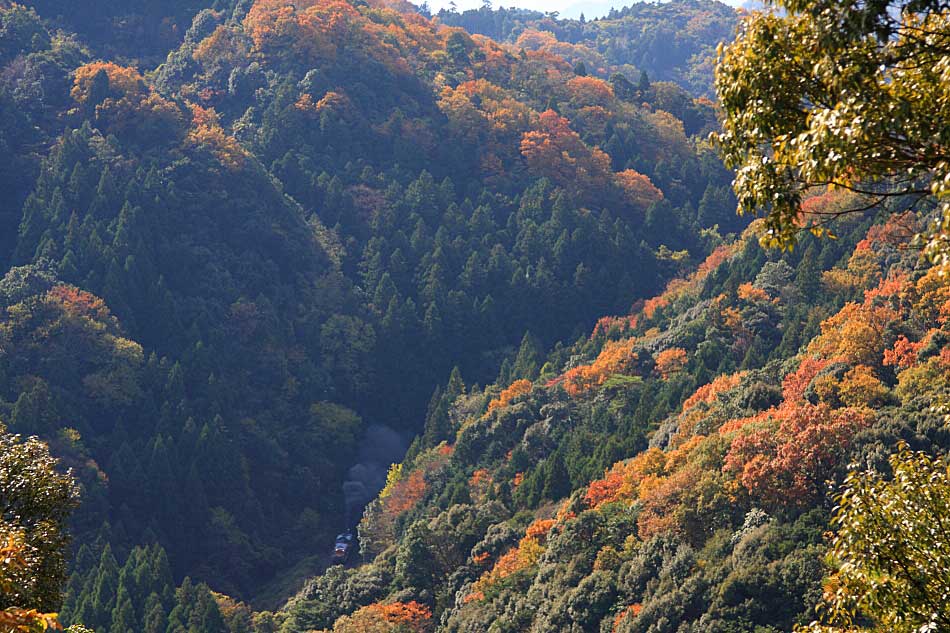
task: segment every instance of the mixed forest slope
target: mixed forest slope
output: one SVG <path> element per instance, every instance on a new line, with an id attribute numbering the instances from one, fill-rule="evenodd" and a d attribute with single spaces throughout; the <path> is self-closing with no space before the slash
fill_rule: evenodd
<path id="1" fill-rule="evenodd" d="M 469 383 L 489 383 L 591 327 L 601 314 L 622 312 L 708 253 L 720 232 L 740 231 L 728 173 L 703 137 L 717 125 L 716 107 L 671 83 L 643 81 L 619 69 L 602 79 L 549 50 L 506 45 L 423 16 L 410 5 L 394 2 L 257 0 L 213 3 L 93 3 L 0 3 L 0 178 L 5 196 L 0 214 L 0 304 L 0 416 L 14 433 L 40 435 L 80 478 L 83 500 L 75 519 L 78 554 L 63 617 L 105 630 L 165 630 L 173 614 L 218 612 L 204 586 L 181 580 L 189 575 L 238 598 L 279 594 L 283 584 L 321 568 L 332 535 L 352 522 L 385 480 L 385 463 L 401 459 L 407 439 L 420 431 L 433 391 L 454 370 Z M 361 453 L 368 432 L 387 439 L 388 449 L 368 462 Z M 150 30 L 159 14 L 174 34 L 155 38 Z M 133 571 L 155 567 L 151 581 Z"/>
<path id="2" fill-rule="evenodd" d="M 697 0 L 629 7 L 592 22 L 506 9 L 429 15 L 400 0 L 224 0 L 190 2 L 0 3 L 0 443 L 0 609 L 0 622 L 64 622 L 104 633 L 499 632 L 778 633 L 814 620 L 821 598 L 862 590 L 864 615 L 909 631 L 943 620 L 946 600 L 922 614 L 874 613 L 881 586 L 903 610 L 896 573 L 881 584 L 880 560 L 903 562 L 902 553 L 881 556 L 868 577 L 855 564 L 824 581 L 826 554 L 862 537 L 861 514 L 903 482 L 928 477 L 926 504 L 913 499 L 903 520 L 926 558 L 950 557 L 916 525 L 950 495 L 945 466 L 896 446 L 940 454 L 950 447 L 950 280 L 910 239 L 946 245 L 938 203 L 950 178 L 932 177 L 939 116 L 914 125 L 879 112 L 833 106 L 812 117 L 802 106 L 861 87 L 912 118 L 927 110 L 926 99 L 905 98 L 918 85 L 944 96 L 946 81 L 926 67 L 898 67 L 889 82 L 850 80 L 884 71 L 822 21 L 834 11 L 792 16 L 793 30 L 776 14 L 752 17 L 717 71 L 723 110 L 708 98 L 711 52 L 734 28 L 736 15 L 722 4 Z M 793 63 L 824 49 L 801 45 L 800 31 L 854 55 L 844 77 L 823 58 L 806 78 Z M 836 496 L 855 463 L 898 478 L 865 495 Z M 358 522 L 360 559 L 326 569 L 330 536 Z M 725 112 L 725 133 L 716 137 L 738 173 L 742 208 L 768 216 L 752 223 L 736 217 L 731 177 L 708 138 Z M 895 143 L 899 174 L 881 173 L 881 144 Z M 65 566 L 67 515 L 76 501 L 72 563 Z M 824 239 L 827 218 L 838 218 L 837 240 Z M 775 170 L 775 151 L 798 169 Z M 858 505 L 856 527 L 840 521 Z M 770 58 L 780 40 L 792 52 Z"/>
<path id="3" fill-rule="evenodd" d="M 801 251 L 785 256 L 758 246 L 762 222 L 754 222 L 739 239 L 723 241 L 694 272 L 669 284 L 664 292 L 637 305 L 629 315 L 601 319 L 588 339 L 522 366 L 491 387 L 470 389 L 451 383 L 427 419 L 428 440 L 418 440 L 359 524 L 366 565 L 349 571 L 338 567 L 315 579 L 288 605 L 283 630 L 384 631 L 558 631 L 786 631 L 814 620 L 823 589 L 824 559 L 835 492 L 850 464 L 864 464 L 887 471 L 887 458 L 900 441 L 932 453 L 948 448 L 947 421 L 941 406 L 950 391 L 950 348 L 947 328 L 950 293 L 948 278 L 903 244 L 921 227 L 913 213 L 882 214 L 876 222 L 841 225 L 839 241 L 803 240 Z M 829 193 L 809 199 L 808 208 L 830 211 L 854 204 L 851 194 Z"/>

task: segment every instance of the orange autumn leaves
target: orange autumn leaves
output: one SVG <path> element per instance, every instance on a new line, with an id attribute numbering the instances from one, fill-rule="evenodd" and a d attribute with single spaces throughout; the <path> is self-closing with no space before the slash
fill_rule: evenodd
<path id="1" fill-rule="evenodd" d="M 688 436 L 684 429 L 675 437 L 673 447 L 666 450 L 651 448 L 631 459 L 616 464 L 605 472 L 604 477 L 591 483 L 584 498 L 589 507 L 596 509 L 611 502 L 639 503 L 638 534 L 644 540 L 658 533 L 694 529 L 689 516 L 695 500 L 747 494 L 766 507 L 795 507 L 812 501 L 822 493 L 825 480 L 834 474 L 855 434 L 871 422 L 866 410 L 853 408 L 835 409 L 824 403 L 814 405 L 799 398 L 824 364 L 805 363 L 802 371 L 794 373 L 786 382 L 786 400 L 779 406 L 749 418 L 728 422 L 709 434 Z M 696 425 L 689 413 L 715 398 L 713 394 L 738 388 L 742 375 L 724 378 L 687 403 L 681 423 Z"/>
<path id="2" fill-rule="evenodd" d="M 530 28 L 526 28 L 517 39 L 514 46 L 516 50 L 523 50 L 530 55 L 557 57 L 567 60 L 572 66 L 578 62 L 583 62 L 589 70 L 601 75 L 606 75 L 608 65 L 601 54 L 587 46 L 560 41 L 552 32 Z"/>
<path id="3" fill-rule="evenodd" d="M 18 594 L 18 583 L 23 572 L 28 569 L 28 558 L 32 552 L 22 532 L 4 530 L 0 537 L 0 592 L 15 598 Z M 30 633 L 35 631 L 62 630 L 55 613 L 43 613 L 35 609 L 25 609 L 17 607 L 9 607 L 0 611 L 0 631 L 15 633 Z"/>
<path id="4" fill-rule="evenodd" d="M 631 459 L 617 463 L 606 472 L 604 477 L 591 483 L 585 496 L 585 500 L 589 506 L 595 509 L 606 503 L 610 503 L 624 499 L 635 499 L 639 494 L 639 486 L 647 477 L 660 475 L 665 471 L 666 459 L 664 452 L 656 448 L 651 448 Z"/>
<path id="5" fill-rule="evenodd" d="M 767 505 L 778 506 L 795 506 L 810 502 L 822 494 L 826 479 L 831 477 L 845 455 L 855 434 L 871 424 L 871 414 L 866 408 L 848 407 L 837 408 L 823 402 L 814 404 L 805 397 L 807 390 L 823 377 L 828 360 L 804 357 L 796 371 L 789 374 L 783 382 L 783 403 L 751 418 L 730 421 L 720 428 L 720 433 L 732 440 L 724 459 L 723 472 L 734 475 L 737 482 L 751 495 Z"/>
<path id="6" fill-rule="evenodd" d="M 298 55 L 312 60 L 325 59 L 332 61 L 336 57 L 339 48 L 343 46 L 361 25 L 362 17 L 353 5 L 343 0 L 297 0 L 291 3 L 284 0 L 256 0 L 245 18 L 244 25 L 252 40 L 256 50 Z"/>
<path id="7" fill-rule="evenodd" d="M 140 73 L 133 68 L 124 67 L 110 62 L 93 62 L 77 68 L 70 96 L 79 104 L 81 111 L 105 133 L 136 141 L 141 144 L 164 143 L 180 139 L 183 116 L 177 104 L 149 89 Z"/>
<path id="8" fill-rule="evenodd" d="M 491 401 L 488 406 L 488 412 L 492 412 L 496 409 L 507 407 L 513 400 L 531 392 L 533 386 L 530 380 L 522 379 L 517 380 L 499 394 L 499 396 Z"/>
<path id="9" fill-rule="evenodd" d="M 654 185 L 647 176 L 632 169 L 628 169 L 614 174 L 614 181 L 624 194 L 627 200 L 635 206 L 642 209 L 647 209 L 650 205 L 663 199 L 663 192 Z"/>
<path id="10" fill-rule="evenodd" d="M 628 606 L 617 614 L 614 619 L 611 629 L 612 633 L 616 633 L 619 629 L 620 625 L 627 619 L 637 617 L 642 611 L 642 604 L 638 603 Z"/>
<path id="11" fill-rule="evenodd" d="M 635 348 L 639 339 L 629 338 L 618 341 L 607 341 L 598 355 L 590 364 L 580 365 L 565 372 L 561 378 L 553 380 L 549 385 L 561 383 L 569 395 L 577 397 L 603 386 L 613 375 L 636 373 L 635 368 L 640 358 Z M 654 359 L 655 370 L 664 380 L 685 369 L 688 355 L 684 349 L 674 347 L 658 352 Z"/>
<path id="12" fill-rule="evenodd" d="M 883 362 L 885 366 L 894 366 L 900 369 L 906 369 L 916 364 L 918 359 L 918 355 L 925 341 L 913 342 L 903 335 L 899 335 L 891 349 L 885 350 Z"/>
<path id="13" fill-rule="evenodd" d="M 243 33 L 222 25 L 196 48 L 196 57 L 209 72 L 224 65 L 235 54 L 257 56 L 267 63 L 304 58 L 318 64 L 331 64 L 343 55 L 366 57 L 399 74 L 431 74 L 439 94 L 438 106 L 447 117 L 452 135 L 471 144 L 478 153 L 478 162 L 488 178 L 503 179 L 526 168 L 536 177 L 546 177 L 582 202 L 601 200 L 606 189 L 617 201 L 642 212 L 664 196 L 648 177 L 630 168 L 614 174 L 609 156 L 589 139 L 602 139 L 609 125 L 631 106 L 619 103 L 610 84 L 599 77 L 576 76 L 560 54 L 579 60 L 580 49 L 570 46 L 554 54 L 558 44 L 551 34 L 525 34 L 518 50 L 525 53 L 520 62 L 508 50 L 481 36 L 473 36 L 417 14 L 395 10 L 381 2 L 351 3 L 344 0 L 255 0 L 243 22 Z M 541 95 L 548 95 L 563 103 L 570 120 L 552 109 L 540 113 L 524 102 L 524 90 Z M 663 138 L 668 122 L 658 113 L 647 113 L 646 118 Z M 297 109 L 313 113 L 317 95 L 301 95 Z M 593 71 L 604 72 L 602 61 L 587 59 Z M 464 80 L 457 84 L 445 78 L 465 72 Z"/>
<path id="14" fill-rule="evenodd" d="M 217 115 L 213 109 L 206 109 L 196 105 L 191 105 L 193 126 L 188 135 L 188 141 L 196 146 L 209 148 L 223 166 L 231 170 L 235 171 L 243 167 L 249 156 L 245 149 L 231 136 L 226 133 L 220 124 Z"/>
<path id="15" fill-rule="evenodd" d="M 352 4 L 343 0 L 256 0 L 244 21 L 244 29 L 250 36 L 255 52 L 268 55 L 271 60 L 305 58 L 311 62 L 332 63 L 342 55 L 356 55 L 373 60 L 398 73 L 409 73 L 413 67 L 423 66 L 430 60 L 444 55 L 445 44 L 449 36 L 458 30 L 437 24 L 413 12 L 391 7 L 381 2 Z"/>
<path id="16" fill-rule="evenodd" d="M 453 88 L 449 86 L 443 87 L 438 105 L 448 119 L 453 133 L 472 142 L 488 143 L 490 151 L 497 153 L 504 151 L 503 146 L 517 141 L 525 130 L 530 126 L 532 119 L 536 114 L 529 106 L 518 100 L 514 93 L 484 79 L 478 79 L 461 83 Z"/>
<path id="17" fill-rule="evenodd" d="M 88 292 L 69 285 L 61 284 L 50 289 L 46 296 L 46 301 L 51 305 L 58 305 L 70 316 L 76 318 L 82 318 L 97 322 L 107 323 L 117 329 L 119 323 L 111 313 L 102 299 Z"/>
<path id="18" fill-rule="evenodd" d="M 387 477 L 387 483 L 376 499 L 367 506 L 360 521 L 359 528 L 362 549 L 365 555 L 370 556 L 377 554 L 396 541 L 396 523 L 400 517 L 414 508 L 421 502 L 429 488 L 428 478 L 437 476 L 448 463 L 453 452 L 453 448 L 444 443 L 418 455 L 411 463 L 393 465 Z"/>
<path id="19" fill-rule="evenodd" d="M 663 379 L 668 379 L 674 374 L 680 372 L 685 368 L 687 360 L 687 352 L 683 349 L 674 347 L 662 351 L 656 356 L 655 361 L 656 369 Z"/>
<path id="20" fill-rule="evenodd" d="M 718 376 L 711 382 L 699 388 L 689 397 L 684 402 L 682 408 L 684 413 L 691 411 L 704 404 L 708 405 L 716 400 L 719 395 L 735 388 L 740 384 L 741 380 L 747 376 L 748 372 L 743 371 L 735 374 L 723 374 Z"/>
<path id="21" fill-rule="evenodd" d="M 450 128 L 458 137 L 476 145 L 482 164 L 492 175 L 501 176 L 508 169 L 514 169 L 511 147 L 516 147 L 528 168 L 535 175 L 545 177 L 580 199 L 594 195 L 602 195 L 604 189 L 614 187 L 628 203 L 643 211 L 652 203 L 662 199 L 664 194 L 644 175 L 631 169 L 616 173 L 611 172 L 610 158 L 601 148 L 589 146 L 571 126 L 570 120 L 552 110 L 539 113 L 519 101 L 513 93 L 483 79 L 460 83 L 456 88 L 446 86 L 442 90 L 439 106 L 449 120 Z M 590 77 L 573 77 L 565 85 L 570 101 L 578 107 L 577 116 L 585 119 L 586 127 L 602 127 L 611 116 L 605 107 L 614 101 L 612 88 L 602 80 Z"/>
<path id="22" fill-rule="evenodd" d="M 822 493 L 826 480 L 831 477 L 843 458 L 855 434 L 870 424 L 870 417 L 866 412 L 855 409 L 833 409 L 825 404 L 802 404 L 778 409 L 763 423 L 752 430 L 736 436 L 725 459 L 724 471 L 734 473 L 738 482 L 755 498 L 773 507 L 781 507 L 802 505 L 815 499 Z"/>
<path id="23" fill-rule="evenodd" d="M 415 601 L 408 602 L 374 603 L 359 609 L 350 615 L 340 617 L 334 624 L 333 631 L 337 633 L 426 633 L 432 629 L 432 613 L 430 608 Z"/>
<path id="24" fill-rule="evenodd" d="M 93 93 L 100 71 L 108 80 L 108 87 L 110 91 L 124 96 L 143 95 L 147 90 L 144 79 L 138 71 L 133 68 L 123 67 L 111 62 L 94 62 L 80 67 L 75 71 L 74 84 L 70 94 L 74 100 L 82 104 L 86 103 Z"/>
<path id="25" fill-rule="evenodd" d="M 426 484 L 423 470 L 414 470 L 407 476 L 395 484 L 385 499 L 385 512 L 398 515 L 414 507 L 422 498 L 426 490 Z"/>
<path id="26" fill-rule="evenodd" d="M 235 139 L 224 131 L 214 110 L 190 104 L 190 126 L 185 124 L 188 112 L 175 103 L 161 96 L 146 84 L 141 74 L 133 68 L 123 67 L 110 62 L 93 62 L 77 69 L 71 94 L 74 99 L 103 132 L 147 144 L 153 141 L 165 143 L 183 141 L 185 146 L 209 149 L 221 164 L 229 170 L 239 170 L 245 163 L 249 155 Z"/>
<path id="27" fill-rule="evenodd" d="M 345 93 L 336 91 L 327 91 L 320 99 L 315 102 L 312 95 L 305 93 L 300 96 L 295 104 L 295 108 L 300 111 L 308 114 L 317 116 L 325 112 L 332 112 L 345 117 L 351 109 L 352 105 L 349 99 Z"/>
<path id="28" fill-rule="evenodd" d="M 652 448 L 632 459 L 615 464 L 587 488 L 586 503 L 593 509 L 612 502 L 639 503 L 638 534 L 642 539 L 663 531 L 690 532 L 703 522 L 694 515 L 697 500 L 744 499 L 765 508 L 805 507 L 827 493 L 827 482 L 838 474 L 857 435 L 873 423 L 873 407 L 927 393 L 950 371 L 950 352 L 937 337 L 950 321 L 950 285 L 940 271 L 932 269 L 913 282 L 907 274 L 891 274 L 866 291 L 864 302 L 847 304 L 821 324 L 821 331 L 800 357 L 798 367 L 783 379 L 781 403 L 743 418 L 729 417 L 721 396 L 743 387 L 749 372 L 719 376 L 686 399 L 667 449 Z M 769 300 L 749 284 L 741 284 L 737 293 L 738 300 L 751 301 Z M 896 372 L 897 384 L 892 391 L 884 381 L 889 371 Z M 918 333 L 912 337 L 899 324 L 916 323 Z M 668 350 L 668 358 L 682 360 L 681 353 Z"/>
<path id="29" fill-rule="evenodd" d="M 570 126 L 570 121 L 552 110 L 547 110 L 539 115 L 534 129 L 525 132 L 520 143 L 520 149 L 529 169 L 582 198 L 587 192 L 601 191 L 610 185 L 615 185 L 626 194 L 628 201 L 644 210 L 651 203 L 662 199 L 662 192 L 654 186 L 647 177 L 631 169 L 615 175 L 611 170 L 609 156 L 599 148 L 587 146 L 578 134 Z"/>
<path id="30" fill-rule="evenodd" d="M 604 384 L 611 375 L 622 373 L 629 368 L 637 358 L 637 354 L 633 350 L 637 339 L 632 338 L 620 341 L 608 341 L 593 363 L 573 368 L 563 375 L 563 386 L 570 396 L 578 396 Z"/>
<path id="31" fill-rule="evenodd" d="M 589 148 L 571 128 L 568 120 L 552 110 L 547 110 L 539 115 L 535 129 L 525 132 L 521 140 L 520 149 L 530 169 L 560 185 L 568 188 L 576 193 L 581 186 L 604 189 L 610 177 L 610 160 L 607 154 L 598 148 Z"/>
<path id="32" fill-rule="evenodd" d="M 742 240 L 737 240 L 730 244 L 724 244 L 716 247 L 697 268 L 696 270 L 684 279 L 675 279 L 670 281 L 663 293 L 644 302 L 640 311 L 643 320 L 651 321 L 659 316 L 664 309 L 685 298 L 696 296 L 709 276 L 722 265 L 737 255 L 742 245 Z M 754 231 L 755 222 L 746 232 L 746 235 Z"/>
<path id="33" fill-rule="evenodd" d="M 557 524 L 557 519 L 537 519 L 526 529 L 525 536 L 520 540 L 518 545 L 501 556 L 491 570 L 483 574 L 476 582 L 472 584 L 470 593 L 464 599 L 465 603 L 485 599 L 486 592 L 505 579 L 533 566 L 537 563 L 544 550 L 544 546 L 548 533 Z M 484 562 L 488 559 L 483 557 L 479 562 Z"/>

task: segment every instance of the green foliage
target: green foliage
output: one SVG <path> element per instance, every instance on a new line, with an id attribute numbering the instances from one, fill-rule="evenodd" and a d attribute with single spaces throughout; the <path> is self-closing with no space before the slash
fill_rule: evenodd
<path id="1" fill-rule="evenodd" d="M 756 632 L 787 630 L 816 618 L 830 487 L 853 457 L 880 461 L 899 437 L 931 449 L 950 446 L 946 430 L 927 413 L 946 393 L 946 288 L 899 242 L 904 215 L 880 228 L 845 220 L 836 243 L 805 235 L 794 254 L 762 250 L 760 227 L 735 218 L 730 173 L 700 137 L 718 125 L 708 94 L 711 50 L 735 25 L 735 11 L 708 1 L 636 5 L 591 22 L 506 9 L 444 14 L 440 25 L 397 3 L 261 0 L 230 3 L 156 2 L 77 8 L 52 1 L 0 9 L 0 192 L 0 259 L 17 264 L 0 280 L 0 413 L 16 432 L 41 434 L 81 481 L 85 502 L 74 519 L 81 543 L 63 599 L 63 620 L 107 633 L 287 633 L 323 629 L 371 604 L 346 626 L 399 615 L 402 604 L 434 616 L 418 626 L 447 631 Z M 371 470 L 375 488 L 396 457 L 366 445 L 364 419 L 419 436 L 360 521 L 363 565 L 333 567 L 313 579 L 278 613 L 258 612 L 209 588 L 264 602 L 318 568 L 347 508 L 340 482 Z M 730 59 L 750 50 L 724 103 L 734 133 L 744 80 L 801 110 L 799 74 L 761 83 L 768 59 L 739 41 Z M 795 6 L 791 18 L 753 18 L 748 33 L 775 28 L 777 45 L 809 60 L 781 25 L 805 19 Z M 143 70 L 100 61 L 44 20 L 78 31 L 104 60 L 134 52 Z M 857 137 L 858 153 L 891 125 L 880 116 Z M 444 25 L 459 24 L 517 42 L 511 49 Z M 856 199 L 829 194 L 809 203 L 824 213 Z M 782 113 L 760 112 L 753 123 L 780 126 Z M 748 159 L 742 134 L 731 158 Z M 171 36 L 154 31 L 165 17 Z M 881 212 L 900 211 L 896 196 Z"/>
<path id="2" fill-rule="evenodd" d="M 870 210 L 889 198 L 899 197 L 903 207 L 930 210 L 935 200 L 940 205 L 923 237 L 933 257 L 946 262 L 950 209 L 945 202 L 948 165 L 938 147 L 945 145 L 947 100 L 945 75 L 946 55 L 939 41 L 949 33 L 946 15 L 937 4 L 863 3 L 833 0 L 790 0 L 777 3 L 785 12 L 754 13 L 745 19 L 738 39 L 722 51 L 717 71 L 717 88 L 726 116 L 719 138 L 727 165 L 738 169 L 735 187 L 741 212 L 767 215 L 763 244 L 792 248 L 801 229 L 826 236 L 829 221 L 843 214 Z M 811 209 L 805 198 L 830 186 L 859 193 L 848 207 L 837 210 Z"/>
<path id="3" fill-rule="evenodd" d="M 16 429 L 49 438 L 80 477 L 87 494 L 76 524 L 87 544 L 107 521 L 117 552 L 158 539 L 165 545 L 175 579 L 192 574 L 239 598 L 287 582 L 277 573 L 326 546 L 345 511 L 341 484 L 357 456 L 365 418 L 423 434 L 419 450 L 453 440 L 463 420 L 454 408 L 463 374 L 471 382 L 490 382 L 506 359 L 513 378 L 538 376 L 545 349 L 605 312 L 624 309 L 634 297 L 652 294 L 683 264 L 657 261 L 657 239 L 644 236 L 640 211 L 613 184 L 581 195 L 537 177 L 519 152 L 523 125 L 498 135 L 501 171 L 479 157 L 482 146 L 451 125 L 439 99 L 443 78 L 453 90 L 481 73 L 533 119 L 551 102 L 572 119 L 571 137 L 583 154 L 611 145 L 610 173 L 634 168 L 666 190 L 678 230 L 662 238 L 672 249 L 703 252 L 693 229 L 701 190 L 726 187 L 730 178 L 707 149 L 695 151 L 672 119 L 658 119 L 635 101 L 614 104 L 610 134 L 584 119 L 565 87 L 575 74 L 552 58 L 537 62 L 516 57 L 459 31 L 447 32 L 399 8 L 343 3 L 327 9 L 348 15 L 354 54 L 303 56 L 290 43 L 256 46 L 251 2 L 104 2 L 82 8 L 55 0 L 1 8 L 0 141 L 0 261 L 16 263 L 0 287 L 0 410 Z M 693 110 L 708 124 L 714 115 L 671 89 L 662 98 Z M 458 377 L 435 399 L 422 426 L 426 400 L 456 365 Z M 731 208 L 707 202 L 704 222 L 731 215 Z M 377 32 L 390 27 L 406 35 L 398 42 Z M 444 498 L 465 499 L 468 492 L 457 484 Z"/>
<path id="4" fill-rule="evenodd" d="M 67 523 L 73 510 L 78 504 L 78 489 L 72 477 L 57 470 L 58 461 L 50 455 L 47 445 L 34 437 L 25 439 L 10 433 L 0 423 L 0 533 L 5 551 L 0 571 L 0 609 L 16 607 L 47 612 L 57 611 L 61 601 L 60 590 L 66 578 L 66 558 L 70 539 Z"/>
<path id="5" fill-rule="evenodd" d="M 393 583 L 359 606 L 407 598 L 427 600 L 444 631 L 603 631 L 702 630 L 757 633 L 797 629 L 819 617 L 833 486 L 843 479 L 850 459 L 880 463 L 899 436 L 942 451 L 950 440 L 929 407 L 943 398 L 947 378 L 933 373 L 945 357 L 943 323 L 928 306 L 945 302 L 946 283 L 935 268 L 903 276 L 919 260 L 911 250 L 897 256 L 884 245 L 888 229 L 850 222 L 838 241 L 823 243 L 808 235 L 804 251 L 782 254 L 762 250 L 753 226 L 738 243 L 728 241 L 697 273 L 626 317 L 601 320 L 592 336 L 547 357 L 550 379 L 505 405 L 486 406 L 513 376 L 510 363 L 504 380 L 478 396 L 475 387 L 445 406 L 445 419 L 460 422 L 449 464 L 428 480 L 423 500 L 408 511 L 390 539 L 395 545 L 368 566 L 391 565 Z M 882 358 L 909 322 L 917 324 L 911 340 L 941 341 L 923 346 L 889 377 L 861 370 L 835 356 L 839 344 L 847 352 L 850 327 L 862 327 L 878 313 L 880 338 L 862 358 Z M 567 392 L 561 375 L 596 361 L 608 344 L 630 340 L 637 358 L 592 390 Z M 492 505 L 492 519 L 458 533 L 472 536 L 460 553 L 435 535 L 446 516 L 472 514 Z M 841 274 L 876 269 L 862 301 L 850 304 L 830 286 Z M 666 349 L 684 349 L 689 363 L 666 379 L 653 370 L 653 359 Z M 867 401 L 851 399 L 852 410 L 835 400 L 828 381 L 850 394 L 868 393 Z M 307 608 L 330 609 L 333 593 L 313 598 Z M 890 300 L 907 292 L 923 293 L 901 305 Z M 813 294 L 813 303 L 802 306 L 803 289 Z M 418 452 L 403 467 L 418 467 Z"/>
<path id="6" fill-rule="evenodd" d="M 950 550 L 943 535 L 943 525 L 950 510 L 950 473 L 945 459 L 934 458 L 923 452 L 913 452 L 905 443 L 890 458 L 890 475 L 871 469 L 851 472 L 845 481 L 833 522 L 835 532 L 829 557 L 833 571 L 824 595 L 825 619 L 833 627 L 813 626 L 808 630 L 825 631 L 864 629 L 901 632 L 906 631 L 938 630 L 950 624 L 948 601 L 950 589 Z M 870 626 L 861 626 L 869 620 Z"/>

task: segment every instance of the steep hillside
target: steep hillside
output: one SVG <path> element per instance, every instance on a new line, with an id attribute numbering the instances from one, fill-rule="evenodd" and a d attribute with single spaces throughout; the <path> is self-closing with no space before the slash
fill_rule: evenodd
<path id="1" fill-rule="evenodd" d="M 716 125 L 716 107 L 673 86 L 638 91 L 588 75 L 552 51 L 515 48 L 428 19 L 401 2 L 257 0 L 208 6 L 185 2 L 97 4 L 0 3 L 0 186 L 0 258 L 8 269 L 0 287 L 0 415 L 14 433 L 39 434 L 79 473 L 85 498 L 76 518 L 77 541 L 92 548 L 70 585 L 77 596 L 67 609 L 104 629 L 125 606 L 94 587 L 126 585 L 118 570 L 159 542 L 167 555 L 173 585 L 159 573 L 159 590 L 129 588 L 136 627 L 143 625 L 151 592 L 161 596 L 161 621 L 176 610 L 171 591 L 188 575 L 238 598 L 272 596 L 324 566 L 326 546 L 385 482 L 385 465 L 401 458 L 409 438 L 419 432 L 434 390 L 456 367 L 467 382 L 488 383 L 590 327 L 601 314 L 621 312 L 708 253 L 718 224 L 722 233 L 741 230 L 726 171 L 702 136 Z M 174 45 L 150 31 L 169 17 Z M 190 584 L 184 603 L 207 602 L 199 584 Z M 689 107 L 689 118 L 666 110 L 670 98 Z M 146 65 L 171 49 L 157 69 Z"/>
<path id="2" fill-rule="evenodd" d="M 517 371 L 487 390 L 451 385 L 426 422 L 436 440 L 417 442 L 363 517 L 359 532 L 367 565 L 349 571 L 338 567 L 315 579 L 288 605 L 283 631 L 331 628 L 338 633 L 363 630 L 470 631 L 785 631 L 812 620 L 821 591 L 832 497 L 849 463 L 867 463 L 882 468 L 898 439 L 934 453 L 950 446 L 947 421 L 938 406 L 949 394 L 948 277 L 921 260 L 919 251 L 900 247 L 921 226 L 915 215 L 897 214 L 869 227 L 867 223 L 843 225 L 839 241 L 804 240 L 802 251 L 785 257 L 759 248 L 756 221 L 739 240 L 722 242 L 696 270 L 625 316 L 601 319 L 591 336 Z M 844 208 L 853 203 L 848 194 L 827 194 L 808 201 L 811 208 Z"/>
<path id="3" fill-rule="evenodd" d="M 712 52 L 733 34 L 741 14 L 713 0 L 635 4 L 594 22 L 492 7 L 433 15 L 403 0 L 38 0 L 27 5 L 0 0 L 0 632 L 126 633 L 918 633 L 950 629 L 950 414 L 950 15 L 942 4 L 778 0 L 775 11 L 747 14 L 719 56 L 712 101 Z"/>

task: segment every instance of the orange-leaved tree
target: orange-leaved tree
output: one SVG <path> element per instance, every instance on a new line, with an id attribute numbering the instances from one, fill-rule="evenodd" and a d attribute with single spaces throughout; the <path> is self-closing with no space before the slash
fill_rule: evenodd
<path id="1" fill-rule="evenodd" d="M 612 176 L 609 157 L 601 149 L 588 147 L 576 132 L 572 130 L 568 120 L 552 110 L 547 110 L 539 116 L 535 129 L 525 132 L 520 144 L 521 151 L 530 169 L 539 175 L 544 176 L 576 195 L 591 191 L 602 190 L 606 187 Z"/>
<path id="2" fill-rule="evenodd" d="M 342 616 L 334 624 L 333 633 L 426 633 L 432 629 L 432 614 L 430 608 L 415 601 L 410 602 L 374 603 L 359 609 L 350 615 Z"/>

